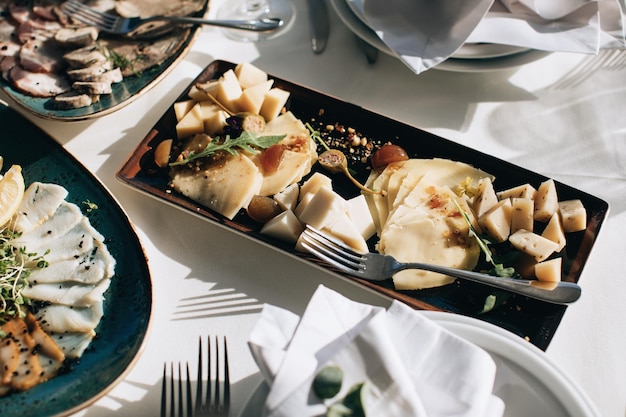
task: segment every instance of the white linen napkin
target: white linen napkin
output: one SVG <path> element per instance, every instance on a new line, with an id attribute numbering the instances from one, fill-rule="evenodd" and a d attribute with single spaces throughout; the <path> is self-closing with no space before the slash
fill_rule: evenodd
<path id="1" fill-rule="evenodd" d="M 321 285 L 316 291 L 301 318 L 290 312 L 271 305 L 265 306 L 258 321 L 249 338 L 250 349 L 270 390 L 261 415 L 274 417 L 311 416 L 323 416 L 330 402 L 343 398 L 352 385 L 366 382 L 365 408 L 367 415 L 379 417 L 394 416 L 418 417 L 457 416 L 478 417 L 503 415 L 503 402 L 492 394 L 496 368 L 494 362 L 487 352 L 447 331 L 418 312 L 395 300 L 388 310 L 352 301 Z M 324 403 L 315 396 L 312 390 L 313 379 L 320 370 L 330 364 L 339 366 L 344 373 L 341 391 L 335 398 Z"/>
<path id="2" fill-rule="evenodd" d="M 440 0 L 362 0 L 362 16 L 365 22 L 402 61 L 417 74 L 435 66 L 452 56 L 455 51 L 465 43 L 487 43 L 508 45 L 539 50 L 594 54 L 605 48 L 626 48 L 625 33 L 626 6 L 623 0 L 470 0 L 462 1 Z"/>

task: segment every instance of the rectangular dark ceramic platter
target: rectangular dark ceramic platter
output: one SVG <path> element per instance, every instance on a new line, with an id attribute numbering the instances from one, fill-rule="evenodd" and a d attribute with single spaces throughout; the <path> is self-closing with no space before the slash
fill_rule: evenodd
<path id="1" fill-rule="evenodd" d="M 405 148 L 411 157 L 424 158 L 439 157 L 465 162 L 496 176 L 496 189 L 501 190 L 526 183 L 537 187 L 546 177 L 507 162 L 450 141 L 351 104 L 275 77 L 274 86 L 290 91 L 291 95 L 287 106 L 298 118 L 315 126 L 339 124 L 357 129 L 363 136 L 382 141 L 389 140 Z M 506 329 L 528 340 L 541 349 L 546 350 L 566 310 L 566 306 L 555 305 L 516 295 L 498 293 L 498 297 L 508 297 L 505 303 L 487 313 L 480 314 L 487 296 L 494 293 L 493 289 L 469 282 L 459 281 L 443 287 L 417 291 L 395 291 L 391 280 L 373 283 L 345 276 L 357 284 L 366 286 L 418 309 L 441 310 L 478 318 Z M 280 251 L 337 273 L 310 255 L 295 252 L 291 246 L 260 234 L 260 225 L 253 222 L 244 214 L 240 214 L 231 221 L 170 190 L 167 171 L 156 168 L 153 159 L 154 148 L 164 139 L 175 137 L 176 117 L 171 106 L 138 146 L 117 174 L 120 181 L 142 192 L 248 237 L 264 243 Z M 577 283 L 608 209 L 608 205 L 605 201 L 561 183 L 556 182 L 560 200 L 580 199 L 586 208 L 588 216 L 587 230 L 568 235 L 568 244 L 561 255 L 563 259 L 563 280 Z M 189 86 L 216 78 L 236 65 L 223 61 L 214 61 Z M 333 177 L 334 188 L 345 197 L 355 196 L 359 190 L 341 177 Z M 352 167 L 363 182 L 369 173 L 361 163 Z M 187 89 L 177 100 L 187 100 Z"/>

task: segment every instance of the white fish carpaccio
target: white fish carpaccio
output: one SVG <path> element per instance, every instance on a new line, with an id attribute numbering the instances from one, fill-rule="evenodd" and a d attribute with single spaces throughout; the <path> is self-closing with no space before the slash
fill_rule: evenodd
<path id="1" fill-rule="evenodd" d="M 95 331 L 103 315 L 103 300 L 115 271 L 116 262 L 106 246 L 104 236 L 94 228 L 78 206 L 65 200 L 69 193 L 64 187 L 54 184 L 34 182 L 25 190 L 24 197 L 10 224 L 11 229 L 20 234 L 10 243 L 30 258 L 24 260 L 32 267 L 28 277 L 29 287 L 23 290 L 22 294 L 32 300 L 41 303 L 34 313 L 42 329 L 54 339 L 69 357 L 80 357 L 95 336 Z M 47 267 L 37 268 L 32 265 L 37 257 L 42 257 L 47 263 Z"/>

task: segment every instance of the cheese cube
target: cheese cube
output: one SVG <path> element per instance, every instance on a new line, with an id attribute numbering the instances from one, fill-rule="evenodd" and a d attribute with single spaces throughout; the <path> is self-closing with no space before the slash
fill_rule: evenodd
<path id="1" fill-rule="evenodd" d="M 560 257 L 538 263 L 535 266 L 535 275 L 537 279 L 543 282 L 557 282 L 561 281 L 562 260 Z"/>
<path id="2" fill-rule="evenodd" d="M 180 139 L 189 137 L 195 134 L 204 132 L 204 123 L 201 112 L 200 108 L 197 103 L 187 113 L 176 125 L 176 129 L 177 135 Z"/>
<path id="3" fill-rule="evenodd" d="M 541 236 L 550 240 L 557 243 L 557 247 L 555 251 L 559 252 L 565 247 L 566 243 L 566 239 L 562 225 L 560 217 L 558 213 L 554 213 L 543 232 L 542 232 Z"/>
<path id="4" fill-rule="evenodd" d="M 194 100 L 187 100 L 183 101 L 174 103 L 174 110 L 176 118 L 178 122 L 182 120 L 185 115 L 190 111 L 197 102 Z"/>
<path id="5" fill-rule="evenodd" d="M 369 209 L 365 196 L 361 194 L 357 196 L 347 200 L 348 206 L 347 214 L 351 221 L 352 221 L 362 237 L 366 240 L 370 239 L 376 232 L 374 221 Z"/>
<path id="6" fill-rule="evenodd" d="M 244 89 L 254 85 L 262 83 L 268 80 L 268 76 L 267 73 L 250 63 L 244 62 L 236 65 L 234 72 L 239 82 L 240 86 Z"/>
<path id="7" fill-rule="evenodd" d="M 315 172 L 303 183 L 300 189 L 300 200 L 304 199 L 309 193 L 314 194 L 321 188 L 325 186 L 332 189 L 332 182 L 331 178 L 319 172 Z"/>
<path id="8" fill-rule="evenodd" d="M 248 112 L 256 114 L 259 114 L 260 110 L 265 98 L 265 96 L 272 86 L 273 82 L 274 81 L 270 80 L 263 83 L 257 84 L 244 89 L 236 104 L 237 107 L 240 112 Z"/>
<path id="9" fill-rule="evenodd" d="M 227 125 L 226 120 L 229 116 L 229 114 L 222 110 L 218 110 L 210 116 L 203 121 L 203 127 L 206 133 L 213 136 L 217 134 L 222 132 L 224 127 Z"/>
<path id="10" fill-rule="evenodd" d="M 283 210 L 295 210 L 298 200 L 300 190 L 298 185 L 299 184 L 295 183 L 288 186 L 283 190 L 273 196 L 274 199 Z"/>
<path id="11" fill-rule="evenodd" d="M 320 230 L 328 226 L 335 224 L 347 210 L 347 203 L 345 199 L 328 187 L 323 187 L 318 190 L 305 207 L 299 216 L 299 219 L 302 223 L 310 225 L 315 228 Z"/>
<path id="12" fill-rule="evenodd" d="M 490 177 L 479 178 L 477 185 L 477 193 L 474 197 L 473 202 L 473 210 L 477 217 L 480 217 L 486 213 L 499 202 L 494 190 L 492 181 Z"/>
<path id="13" fill-rule="evenodd" d="M 558 209 L 558 198 L 555 184 L 553 180 L 549 179 L 540 184 L 535 197 L 534 219 L 541 222 L 547 222 Z"/>
<path id="14" fill-rule="evenodd" d="M 291 210 L 286 210 L 276 216 L 265 223 L 260 232 L 261 233 L 289 243 L 296 243 L 301 233 L 303 232 L 304 228 L 295 215 Z"/>
<path id="15" fill-rule="evenodd" d="M 216 98 L 218 84 L 218 80 L 211 80 L 200 85 L 201 89 L 194 85 L 191 87 L 188 96 L 192 99 L 198 101 L 206 101 L 210 100 L 208 94 Z"/>
<path id="16" fill-rule="evenodd" d="M 279 115 L 282 109 L 285 105 L 289 97 L 290 93 L 282 89 L 278 88 L 272 88 L 265 96 L 263 103 L 259 112 L 260 115 L 264 117 L 266 121 L 270 121 Z"/>
<path id="17" fill-rule="evenodd" d="M 550 240 L 532 232 L 522 229 L 510 235 L 508 241 L 517 249 L 533 257 L 538 262 L 544 261 L 546 259 L 556 250 L 558 245 Z"/>
<path id="18" fill-rule="evenodd" d="M 498 242 L 504 242 L 509 237 L 512 214 L 512 208 L 510 198 L 499 202 L 486 213 L 482 216 L 478 218 L 478 223 L 484 233 L 493 238 Z"/>
<path id="19" fill-rule="evenodd" d="M 365 240 L 345 212 L 344 212 L 334 224 L 327 226 L 322 230 L 330 234 L 344 243 L 359 253 L 367 253 L 369 250 Z"/>
<path id="20" fill-rule="evenodd" d="M 223 105 L 232 112 L 236 113 L 238 110 L 236 105 L 238 100 L 242 93 L 242 90 L 235 74 L 233 70 L 228 70 L 219 78 L 215 98 Z"/>
<path id="21" fill-rule="evenodd" d="M 534 201 L 528 198 L 510 198 L 512 207 L 511 228 L 511 234 L 521 229 L 524 229 L 532 232 L 534 228 Z"/>
<path id="22" fill-rule="evenodd" d="M 559 211 L 561 216 L 564 232 L 575 232 L 585 230 L 587 225 L 586 226 L 587 217 L 586 210 L 581 201 L 577 199 L 575 200 L 570 200 L 559 202 Z"/>
<path id="23" fill-rule="evenodd" d="M 534 200 L 537 190 L 529 184 L 525 184 L 515 187 L 496 193 L 498 199 L 502 200 L 508 198 L 526 198 Z"/>

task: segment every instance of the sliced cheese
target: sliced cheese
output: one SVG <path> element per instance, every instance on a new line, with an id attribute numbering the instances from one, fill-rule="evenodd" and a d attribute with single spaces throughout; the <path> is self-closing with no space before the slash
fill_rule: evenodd
<path id="1" fill-rule="evenodd" d="M 284 113 L 269 121 L 268 120 L 262 134 L 267 135 L 292 134 L 297 136 L 302 135 L 308 135 L 308 130 L 301 120 L 296 117 L 290 110 Z"/>
<path id="2" fill-rule="evenodd" d="M 309 163 L 310 162 L 308 153 L 297 152 L 286 149 L 283 153 L 279 164 L 275 172 L 268 174 L 264 173 L 262 186 L 259 191 L 259 195 L 266 196 L 270 196 L 280 192 L 288 186 L 301 180 L 304 174 L 308 172 L 310 166 Z"/>
<path id="3" fill-rule="evenodd" d="M 300 199 L 303 200 L 307 197 L 308 194 L 314 195 L 319 189 L 323 187 L 332 188 L 332 182 L 331 178 L 324 174 L 319 172 L 315 172 L 303 183 L 300 189 Z"/>
<path id="4" fill-rule="evenodd" d="M 575 232 L 585 230 L 587 226 L 587 215 L 586 210 L 581 200 L 578 199 L 572 200 L 561 201 L 559 204 L 559 210 L 563 224 L 563 228 L 565 232 Z"/>
<path id="5" fill-rule="evenodd" d="M 171 181 L 172 187 L 184 195 L 231 219 L 243 208 L 247 207 L 253 196 L 257 195 L 263 181 L 263 177 L 254 163 L 244 155 L 240 154 L 226 159 L 221 163 L 207 169 L 200 173 L 185 167 L 174 171 Z"/>
<path id="6" fill-rule="evenodd" d="M 524 253 L 533 257 L 537 262 L 541 262 L 548 258 L 558 247 L 557 243 L 553 242 L 552 241 L 532 232 L 522 229 L 510 235 L 509 238 L 510 243 L 517 249 Z"/>
<path id="7" fill-rule="evenodd" d="M 265 98 L 265 96 L 269 91 L 274 83 L 271 79 L 262 83 L 245 88 L 240 96 L 237 100 L 236 106 L 240 112 L 248 112 L 256 114 L 259 114 L 260 110 Z"/>

